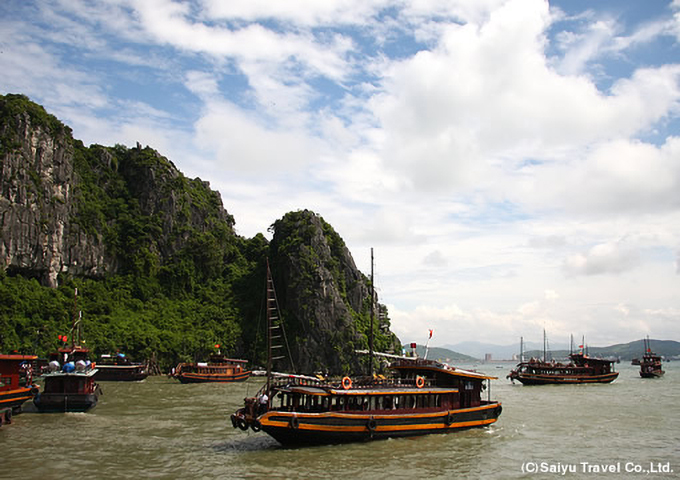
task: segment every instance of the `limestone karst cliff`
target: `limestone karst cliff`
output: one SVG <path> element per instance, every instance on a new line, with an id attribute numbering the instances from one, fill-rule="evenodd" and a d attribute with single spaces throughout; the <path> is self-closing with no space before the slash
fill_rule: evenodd
<path id="1" fill-rule="evenodd" d="M 261 364 L 265 355 L 257 327 L 266 257 L 270 257 L 297 371 L 323 371 L 341 373 L 363 369 L 363 361 L 353 351 L 368 346 L 370 300 L 368 279 L 358 271 L 341 237 L 317 214 L 305 210 L 289 213 L 274 223 L 271 243 L 262 234 L 248 240 L 234 233 L 235 220 L 224 207 L 220 195 L 203 180 L 186 178 L 169 160 L 151 148 L 92 145 L 88 147 L 72 137 L 71 129 L 21 94 L 0 96 L 0 295 L 4 302 L 0 307 L 0 352 L 18 349 L 43 354 L 56 347 L 57 333 L 64 333 L 72 313 L 72 287 L 77 286 L 83 291 L 82 308 L 86 310 L 90 345 L 100 353 L 120 348 L 140 358 L 155 354 L 166 368 L 178 360 L 204 358 L 215 344 L 220 344 L 231 353 Z M 389 319 L 383 314 L 373 325 L 377 349 L 399 350 L 399 341 L 389 330 Z M 20 279 L 37 279 L 33 284 Z"/>

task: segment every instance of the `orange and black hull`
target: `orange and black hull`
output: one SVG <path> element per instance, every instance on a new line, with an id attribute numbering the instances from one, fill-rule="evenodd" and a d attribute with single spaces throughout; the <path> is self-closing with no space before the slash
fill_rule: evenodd
<path id="1" fill-rule="evenodd" d="M 351 413 L 343 412 L 297 413 L 278 411 L 270 411 L 257 418 L 261 429 L 284 445 L 295 444 L 332 444 L 441 433 L 446 433 L 456 430 L 486 426 L 496 422 L 502 410 L 500 403 L 493 402 L 479 407 L 423 413 Z"/>
<path id="2" fill-rule="evenodd" d="M 599 375 L 563 375 L 537 374 L 522 373 L 514 375 L 511 378 L 519 381 L 525 385 L 569 384 L 609 383 L 615 380 L 619 374 L 618 372 L 611 372 L 611 373 Z"/>
<path id="3" fill-rule="evenodd" d="M 27 401 L 33 398 L 38 390 L 34 385 L 30 387 L 21 387 L 14 389 L 0 392 L 0 409 L 5 408 L 11 408 L 14 414 L 21 411 L 21 406 Z"/>
<path id="4" fill-rule="evenodd" d="M 182 383 L 211 383 L 209 382 L 224 383 L 239 382 L 247 380 L 251 376 L 251 371 L 247 371 L 234 374 L 207 374 L 188 372 L 182 372 L 176 375 L 176 378 Z"/>

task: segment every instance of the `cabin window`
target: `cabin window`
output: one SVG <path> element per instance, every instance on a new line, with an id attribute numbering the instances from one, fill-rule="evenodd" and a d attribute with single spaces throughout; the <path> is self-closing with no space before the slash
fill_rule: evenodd
<path id="1" fill-rule="evenodd" d="M 11 377 L 2 377 L 0 380 L 0 387 L 3 387 L 11 385 Z"/>

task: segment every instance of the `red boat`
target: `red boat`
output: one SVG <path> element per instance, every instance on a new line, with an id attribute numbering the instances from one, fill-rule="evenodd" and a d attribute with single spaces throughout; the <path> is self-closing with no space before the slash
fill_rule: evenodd
<path id="1" fill-rule="evenodd" d="M 7 423 L 11 423 L 12 414 L 20 413 L 23 403 L 32 398 L 39 391 L 38 386 L 33 383 L 32 372 L 32 364 L 37 358 L 37 356 L 13 354 L 8 355 L 0 354 L 0 425 Z"/>
<path id="2" fill-rule="evenodd" d="M 662 368 L 661 356 L 660 356 L 651 351 L 651 344 L 648 337 L 644 342 L 644 354 L 642 359 L 639 364 L 640 366 L 640 376 L 643 378 L 657 378 L 663 376 L 665 372 Z"/>

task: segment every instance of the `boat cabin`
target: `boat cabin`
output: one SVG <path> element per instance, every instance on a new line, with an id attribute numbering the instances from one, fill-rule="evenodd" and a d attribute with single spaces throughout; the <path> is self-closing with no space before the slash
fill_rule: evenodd
<path id="1" fill-rule="evenodd" d="M 32 362 L 38 358 L 32 355 L 22 355 L 14 354 L 12 355 L 0 355 L 0 392 L 4 392 L 17 389 L 23 387 L 32 387 Z"/>
<path id="2" fill-rule="evenodd" d="M 294 412 L 369 412 L 386 414 L 395 412 L 408 413 L 412 411 L 439 411 L 443 408 L 450 409 L 459 408 L 460 404 L 458 389 L 436 388 L 419 389 L 413 388 L 375 389 L 358 389 L 344 390 L 320 387 L 302 386 L 289 387 L 291 388 L 280 387 L 275 389 L 276 394 L 270 405 L 270 410 Z"/>

